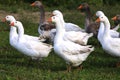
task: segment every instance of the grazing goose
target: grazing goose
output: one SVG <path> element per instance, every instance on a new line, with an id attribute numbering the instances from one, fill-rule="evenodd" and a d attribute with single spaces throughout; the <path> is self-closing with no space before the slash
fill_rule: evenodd
<path id="1" fill-rule="evenodd" d="M 86 15 L 85 22 L 85 31 L 89 33 L 93 32 L 91 33 L 93 33 L 95 37 L 97 37 L 99 26 L 100 24 L 93 21 L 92 19 L 92 15 L 91 10 L 88 4 L 86 3 L 81 4 L 78 8 L 80 10 L 81 10 L 82 13 L 83 11 Z M 119 29 L 117 27 L 119 26 L 116 26 L 111 29 L 115 30 Z"/>
<path id="2" fill-rule="evenodd" d="M 68 31 L 85 31 L 77 25 L 72 23 L 66 23 L 65 21 L 63 22 L 65 25 L 65 30 Z M 58 10 L 54 10 L 52 14 L 56 16 L 61 17 L 59 18 L 63 21 L 64 20 L 62 12 Z"/>
<path id="3" fill-rule="evenodd" d="M 17 20 L 11 15 L 7 15 L 4 19 L 4 21 L 7 21 L 11 23 L 11 22 L 15 22 Z M 26 34 L 24 35 L 26 39 L 34 40 L 39 41 L 46 41 L 43 39 L 39 40 L 39 37 L 38 37 L 27 35 Z M 15 30 L 14 33 L 15 31 L 16 36 L 18 36 L 17 32 L 16 27 L 13 26 Z"/>
<path id="4" fill-rule="evenodd" d="M 66 30 L 65 32 L 65 25 L 63 24 L 58 16 L 53 16 L 47 20 L 50 22 L 55 22 L 56 28 L 56 34 L 54 40 L 54 50 L 56 54 L 57 54 L 66 61 L 66 64 L 68 64 L 67 71 L 70 71 L 72 66 L 76 67 L 81 65 L 83 61 L 85 61 L 89 55 L 94 49 L 95 48 L 90 46 L 92 45 L 89 45 L 83 46 L 70 41 L 71 40 L 64 40 L 63 38 L 65 34 Z"/>
<path id="5" fill-rule="evenodd" d="M 98 33 L 99 31 L 97 38 L 98 36 L 98 40 L 100 40 L 102 35 L 100 34 L 103 34 L 104 30 L 104 25 L 101 21 L 100 25 L 101 27 L 100 26 Z M 119 32 L 116 31 L 112 29 L 110 29 L 110 33 L 111 37 L 116 38 L 120 37 L 119 36 Z M 98 17 L 103 15 L 104 17 L 104 13 L 101 11 L 97 11 L 96 14 L 97 18 Z M 118 25 L 119 25 L 119 24 L 118 23 Z M 102 31 L 103 31 L 103 32 L 102 33 Z"/>
<path id="6" fill-rule="evenodd" d="M 120 38 L 115 38 L 111 37 L 110 32 L 111 34 L 110 29 L 110 23 L 108 19 L 105 15 L 103 15 L 99 16 L 99 17 L 96 21 L 96 22 L 100 22 L 101 24 L 101 21 L 104 25 L 104 31 L 99 30 L 101 31 L 98 32 L 102 32 L 102 37 L 101 35 L 102 40 L 100 42 L 102 46 L 103 49 L 109 54 L 115 56 L 120 57 Z M 101 27 L 101 26 L 100 25 L 100 27 Z"/>
<path id="7" fill-rule="evenodd" d="M 14 21 L 16 22 L 11 22 L 10 24 L 12 29 L 13 26 L 17 27 L 18 31 L 18 36 L 15 36 L 14 38 L 14 31 L 16 30 L 11 29 L 10 34 L 10 39 L 13 44 L 14 42 L 14 45 L 11 45 L 19 51 L 28 56 L 31 56 L 33 60 L 34 59 L 40 60 L 44 57 L 47 57 L 49 54 L 52 48 L 52 46 L 48 44 L 44 43 L 43 43 L 39 41 L 28 39 L 24 36 L 24 29 L 22 23 L 18 21 Z"/>

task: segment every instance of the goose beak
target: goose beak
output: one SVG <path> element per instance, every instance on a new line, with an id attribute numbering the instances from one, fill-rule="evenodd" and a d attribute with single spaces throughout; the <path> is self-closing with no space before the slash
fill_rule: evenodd
<path id="1" fill-rule="evenodd" d="M 80 8 L 81 10 L 83 6 L 81 4 L 78 8 L 79 11 Z"/>
<path id="2" fill-rule="evenodd" d="M 6 22 L 6 18 L 5 17 L 2 21 L 2 22 Z"/>
<path id="3" fill-rule="evenodd" d="M 30 6 L 35 6 L 35 5 L 34 1 Z"/>
<path id="4" fill-rule="evenodd" d="M 14 22 L 12 22 L 11 21 L 10 26 L 14 26 Z"/>
<path id="5" fill-rule="evenodd" d="M 52 18 L 51 17 L 47 19 L 48 22 L 52 22 Z"/>
<path id="6" fill-rule="evenodd" d="M 100 18 L 97 18 L 95 22 L 100 22 Z"/>
<path id="7" fill-rule="evenodd" d="M 113 21 L 117 20 L 117 17 L 116 16 L 112 18 Z"/>

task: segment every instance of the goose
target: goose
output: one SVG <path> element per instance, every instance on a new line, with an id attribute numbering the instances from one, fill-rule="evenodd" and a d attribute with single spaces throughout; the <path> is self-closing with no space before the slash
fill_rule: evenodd
<path id="1" fill-rule="evenodd" d="M 11 46 L 15 47 L 14 48 L 26 55 L 31 57 L 31 58 L 36 60 L 40 60 L 45 57 L 47 57 L 52 49 L 52 46 L 48 44 L 44 43 L 43 43 L 39 41 L 34 40 L 26 39 L 24 35 L 24 29 L 22 23 L 19 21 L 14 21 L 16 22 L 11 22 L 10 25 L 12 28 L 14 26 L 18 28 L 18 35 L 19 36 L 15 37 L 15 41 L 14 38 L 13 40 L 11 36 L 13 36 L 14 35 L 13 30 L 12 30 L 10 34 L 12 34 L 10 36 L 11 42 L 15 44 Z"/>
<path id="2" fill-rule="evenodd" d="M 94 47 L 91 47 L 91 45 L 87 45 L 85 46 L 77 44 L 69 40 L 67 40 L 67 41 L 63 39 L 64 35 L 66 31 L 65 30 L 65 25 L 61 23 L 61 21 L 59 17 L 57 16 L 53 16 L 49 18 L 48 21 L 51 22 L 55 22 L 56 28 L 56 34 L 54 40 L 54 45 L 53 45 L 55 53 L 63 59 L 65 60 L 66 64 L 68 64 L 67 69 L 67 71 L 70 71 L 72 66 L 77 67 L 81 65 L 83 61 L 85 61 L 91 52 L 94 51 Z"/>
<path id="3" fill-rule="evenodd" d="M 68 31 L 83 31 L 85 30 L 81 28 L 77 25 L 72 23 L 67 23 L 64 21 L 63 23 L 65 24 L 65 30 Z M 61 18 L 63 22 L 64 19 L 63 20 L 63 15 L 61 11 L 57 10 L 54 10 L 52 13 L 52 14 Z"/>
<path id="4" fill-rule="evenodd" d="M 54 41 L 54 37 L 56 33 L 56 29 L 52 26 L 42 26 L 43 30 L 42 32 L 45 33 L 46 27 L 48 29 L 49 29 L 46 33 L 50 35 L 48 37 L 53 44 Z M 38 6 L 36 7 L 40 8 L 41 15 L 40 16 L 40 20 L 42 20 L 44 23 L 45 21 L 45 13 L 42 3 L 39 1 L 35 1 L 35 2 L 30 5 L 33 6 Z M 70 23 L 68 23 L 66 28 L 65 26 L 66 31 L 78 31 L 82 29 L 78 26 L 74 24 Z M 41 21 L 40 24 L 39 25 L 43 23 Z M 72 24 L 74 26 L 71 27 Z M 39 27 L 38 29 L 40 29 Z M 41 17 L 42 17 L 43 18 L 41 18 Z M 48 24 L 49 24 L 49 23 L 48 22 Z M 66 24 L 65 23 L 65 25 L 66 25 Z M 71 26 L 69 26 L 69 25 L 70 25 Z M 48 28 L 48 27 L 49 27 L 50 28 Z M 91 35 L 90 34 L 90 36 L 91 36 Z M 45 37 L 44 36 L 44 38 L 45 38 Z M 84 43 L 83 42 L 83 44 L 84 44 Z M 86 43 L 85 42 L 85 44 L 86 44 Z"/>
<path id="5" fill-rule="evenodd" d="M 65 25 L 65 30 L 66 30 L 65 34 L 63 38 L 64 38 L 64 40 L 69 40 L 77 43 L 82 45 L 87 45 L 88 39 L 93 36 L 93 33 L 89 33 L 89 34 L 85 32 L 83 30 L 81 31 L 79 28 L 74 28 L 74 30 L 73 31 L 70 31 L 70 29 L 72 29 L 74 27 L 68 26 L 70 24 L 68 23 L 67 27 L 66 26 L 67 23 L 65 23 L 64 19 L 63 19 L 62 13 L 59 10 L 55 10 L 52 12 L 53 13 L 53 15 L 59 17 L 60 18 L 61 24 Z M 67 28 L 71 27 L 70 29 L 67 29 Z M 79 29 L 79 31 L 77 31 Z M 59 16 L 59 15 L 61 15 Z M 75 30 L 75 29 L 77 29 Z M 60 16 L 61 16 L 61 17 Z M 73 38 L 74 37 L 74 38 Z"/>
<path id="6" fill-rule="evenodd" d="M 115 56 L 120 57 L 120 38 L 115 38 L 111 37 L 110 32 L 110 23 L 108 19 L 105 15 L 101 15 L 101 16 L 98 17 L 100 18 L 97 18 L 96 22 L 102 22 L 104 25 L 104 31 L 100 31 L 103 32 L 103 35 L 101 36 L 102 40 L 100 42 L 102 46 L 103 49 L 109 54 L 113 56 Z M 100 27 L 101 27 L 101 26 L 100 25 Z"/>
<path id="7" fill-rule="evenodd" d="M 4 22 L 7 21 L 11 23 L 11 22 L 15 22 L 17 20 L 13 17 L 15 16 L 9 15 L 7 15 L 3 20 Z M 38 37 L 27 35 L 26 34 L 24 35 L 26 39 L 35 40 L 44 42 L 46 40 L 44 39 L 39 40 L 39 37 Z M 18 36 L 17 32 L 16 27 L 13 26 L 15 30 L 16 31 L 14 31 L 16 36 Z"/>
<path id="8" fill-rule="evenodd" d="M 104 29 L 104 25 L 101 21 L 100 26 L 102 27 L 100 27 L 98 32 L 99 32 L 97 37 L 98 39 L 99 40 L 100 40 L 102 35 L 103 35 Z M 111 37 L 115 38 L 119 38 L 119 34 L 120 36 L 119 32 L 115 31 L 117 30 L 110 29 L 110 33 Z M 104 13 L 101 11 L 97 11 L 96 14 L 97 18 L 98 17 L 103 15 L 104 17 Z M 118 23 L 117 25 L 119 25 Z M 103 32 L 102 33 L 102 31 L 103 31 Z"/>
<path id="9" fill-rule="evenodd" d="M 51 32 L 53 31 L 53 34 L 54 34 L 54 31 L 52 29 L 55 28 L 55 25 L 52 24 L 49 24 L 46 20 L 45 18 L 45 10 L 44 10 L 44 6 L 43 5 L 42 2 L 39 1 L 36 1 L 32 3 L 31 6 L 35 6 L 35 7 L 38 7 L 40 9 L 40 22 L 39 23 L 38 31 L 40 35 L 40 39 L 44 38 L 45 39 L 49 41 L 51 41 L 50 39 L 51 39 L 52 36 L 50 35 L 50 33 L 52 34 Z M 52 30 L 52 31 L 51 30 Z"/>
<path id="10" fill-rule="evenodd" d="M 96 37 L 97 37 L 98 30 L 99 26 L 99 23 L 97 23 L 93 22 L 92 18 L 92 14 L 89 6 L 87 3 L 85 3 L 81 4 L 78 8 L 80 10 L 82 11 L 80 12 L 85 12 L 86 16 L 85 21 L 85 31 L 89 33 L 93 33 L 95 38 Z"/>
<path id="11" fill-rule="evenodd" d="M 85 22 L 85 31 L 89 33 L 91 33 L 92 32 L 96 38 L 98 34 L 98 31 L 100 23 L 97 23 L 92 20 L 92 15 L 90 7 L 87 3 L 84 3 L 82 4 L 78 7 L 79 11 L 80 9 L 82 13 L 83 11 L 86 15 Z M 112 28 L 114 30 L 118 30 L 118 25 Z"/>

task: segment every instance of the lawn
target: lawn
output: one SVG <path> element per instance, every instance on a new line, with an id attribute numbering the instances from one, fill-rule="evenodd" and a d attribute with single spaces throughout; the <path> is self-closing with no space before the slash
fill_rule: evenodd
<path id="1" fill-rule="evenodd" d="M 30 57 L 26 56 L 19 52 L 17 50 L 10 46 L 9 41 L 9 25 L 8 23 L 4 23 L 0 21 L 0 80 L 119 80 L 120 78 L 120 68 L 118 67 L 116 67 L 116 63 L 120 61 L 120 59 L 112 56 L 103 51 L 103 50 L 97 39 L 93 37 L 89 40 L 88 44 L 94 45 L 95 49 L 83 64 L 82 63 L 83 69 L 81 70 L 79 70 L 75 68 L 72 69 L 71 72 L 66 72 L 66 65 L 64 61 L 52 51 L 48 57 L 43 59 L 42 61 L 31 61 Z M 16 19 L 22 22 L 24 26 L 25 30 L 25 34 L 33 35 L 34 36 L 38 36 L 37 27 L 38 29 L 39 17 L 39 10 L 35 8 L 32 8 L 27 10 L 25 6 L 25 8 L 19 8 L 19 5 L 18 7 L 19 9 L 14 8 L 14 6 L 5 8 L 4 9 L 4 6 L 0 8 L 0 20 L 2 20 L 6 15 L 10 14 L 16 17 Z M 66 22 L 72 22 L 79 25 L 80 27 L 84 28 L 84 17 L 75 7 L 75 10 L 64 10 L 60 9 L 63 12 L 64 16 Z M 115 6 L 111 8 L 110 6 L 101 6 L 103 7 L 97 6 L 99 7 L 95 6 L 92 5 L 92 11 L 94 15 L 97 10 L 102 10 L 108 17 L 112 25 L 113 25 L 113 23 L 110 19 L 117 14 L 119 14 L 120 12 L 120 8 L 119 6 Z M 46 11 L 47 11 L 46 14 L 47 18 L 49 17 L 51 12 L 55 9 L 59 9 L 60 8 L 47 8 Z M 31 7 L 28 5 L 27 3 L 27 7 Z"/>

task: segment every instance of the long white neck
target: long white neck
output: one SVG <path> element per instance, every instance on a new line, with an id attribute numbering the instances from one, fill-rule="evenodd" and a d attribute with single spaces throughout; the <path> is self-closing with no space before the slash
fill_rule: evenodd
<path id="1" fill-rule="evenodd" d="M 13 26 L 11 26 L 10 29 L 10 35 L 9 33 L 10 39 L 11 39 L 18 35 L 17 32 L 17 28 Z M 10 21 L 10 23 L 17 21 L 14 19 L 16 18 L 12 18 Z"/>
<path id="2" fill-rule="evenodd" d="M 108 19 L 107 18 L 104 22 L 104 27 L 105 25 L 104 32 L 104 36 L 102 37 L 107 37 L 105 36 L 110 37 L 110 23 Z"/>
<path id="3" fill-rule="evenodd" d="M 18 29 L 18 36 L 19 38 L 23 37 L 24 33 L 24 29 L 22 24 L 21 23 L 18 27 L 17 25 Z"/>
<path id="4" fill-rule="evenodd" d="M 10 31 L 10 35 L 9 33 L 10 39 L 11 39 L 17 35 L 16 27 L 12 26 L 11 25 Z"/>
<path id="5" fill-rule="evenodd" d="M 64 22 L 60 22 L 62 21 L 59 19 L 60 20 L 55 23 L 56 27 L 56 33 L 54 41 L 54 44 L 59 43 L 61 41 L 62 41 L 65 31 L 65 28 L 63 27 L 65 27 L 63 23 Z"/>
<path id="6" fill-rule="evenodd" d="M 65 22 L 63 16 L 64 15 L 60 15 L 61 22 L 64 24 Z"/>
<path id="7" fill-rule="evenodd" d="M 104 33 L 104 26 L 103 22 L 100 22 L 100 25 L 97 38 L 98 38 L 99 41 L 103 40 L 102 39 L 102 37 Z"/>

